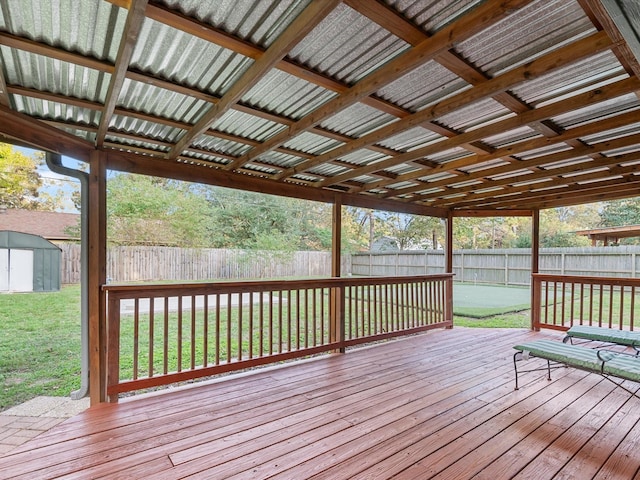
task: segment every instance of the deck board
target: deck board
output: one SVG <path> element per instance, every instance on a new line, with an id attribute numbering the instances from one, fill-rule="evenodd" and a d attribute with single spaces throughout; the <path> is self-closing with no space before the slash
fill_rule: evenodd
<path id="1" fill-rule="evenodd" d="M 95 478 L 318 479 L 401 479 L 594 478 L 636 479 L 640 466 L 637 445 L 640 440 L 640 400 L 596 375 L 572 369 L 554 370 L 552 382 L 545 381 L 543 372 L 523 374 L 521 390 L 513 391 L 512 345 L 537 338 L 562 339 L 560 332 L 537 333 L 523 330 L 458 328 L 429 332 L 348 352 L 224 377 L 211 382 L 122 400 L 118 405 L 100 405 L 66 421 L 0 459 L 0 478 Z"/>

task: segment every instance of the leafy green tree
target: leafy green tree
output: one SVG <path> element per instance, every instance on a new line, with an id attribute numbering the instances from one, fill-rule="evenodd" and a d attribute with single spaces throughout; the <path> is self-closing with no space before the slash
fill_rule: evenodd
<path id="1" fill-rule="evenodd" d="M 327 250 L 331 248 L 331 206 L 321 203 L 268 195 L 251 192 L 213 187 L 208 189 L 206 196 L 212 207 L 213 216 L 211 221 L 215 228 L 211 238 L 212 244 L 218 248 L 271 249 L 268 245 L 278 245 L 282 251 L 289 248 L 295 250 Z"/>
<path id="2" fill-rule="evenodd" d="M 37 169 L 42 160 L 37 156 L 29 157 L 13 149 L 12 145 L 4 144 L 0 144 L 0 204 L 4 205 L 10 208 L 35 209 L 39 208 L 38 196 L 42 181 Z"/>
<path id="3" fill-rule="evenodd" d="M 376 226 L 375 233 L 376 238 L 387 236 L 395 239 L 398 243 L 400 250 L 415 249 L 438 248 L 438 238 L 443 238 L 444 226 L 442 222 L 438 218 L 389 212 L 385 212 L 377 211 L 375 215 Z"/>
<path id="4" fill-rule="evenodd" d="M 120 244 L 174 245 L 189 247 L 206 246 L 209 242 L 211 224 L 209 220 L 211 213 L 209 205 L 199 194 L 197 186 L 183 182 L 139 175 L 118 174 L 108 179 L 107 192 L 108 240 Z"/>
<path id="5" fill-rule="evenodd" d="M 600 215 L 599 227 L 613 227 L 635 225 L 640 224 L 640 198 L 631 198 L 629 199 L 618 200 L 604 203 Z"/>

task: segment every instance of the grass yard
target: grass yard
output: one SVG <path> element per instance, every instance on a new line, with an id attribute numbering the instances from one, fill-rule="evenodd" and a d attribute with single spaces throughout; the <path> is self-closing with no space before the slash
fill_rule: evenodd
<path id="1" fill-rule="evenodd" d="M 0 411 L 10 407 L 40 395 L 66 396 L 80 387 L 81 360 L 80 349 L 80 285 L 64 286 L 59 292 L 11 294 L 0 294 L 0 379 L 2 383 L 0 394 Z"/>

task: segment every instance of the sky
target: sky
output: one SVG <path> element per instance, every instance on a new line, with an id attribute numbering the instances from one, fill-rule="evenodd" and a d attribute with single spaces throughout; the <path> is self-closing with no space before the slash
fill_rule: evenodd
<path id="1" fill-rule="evenodd" d="M 43 185 L 39 191 L 46 192 L 52 195 L 63 192 L 66 200 L 59 211 L 70 213 L 79 213 L 71 200 L 71 193 L 75 190 L 80 190 L 80 183 L 78 179 L 71 177 L 61 175 L 50 170 L 45 163 L 38 167 L 38 172 L 43 181 Z M 63 165 L 73 168 L 77 168 L 78 162 L 70 158 L 62 156 Z M 33 156 L 36 150 L 19 147 L 14 147 L 14 149 L 28 156 Z"/>

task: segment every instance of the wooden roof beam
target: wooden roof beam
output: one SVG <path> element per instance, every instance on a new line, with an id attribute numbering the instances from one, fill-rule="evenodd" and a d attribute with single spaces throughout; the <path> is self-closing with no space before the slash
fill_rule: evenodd
<path id="1" fill-rule="evenodd" d="M 114 70 L 111 76 L 107 92 L 104 106 L 102 110 L 100 121 L 96 138 L 96 147 L 101 147 L 108 129 L 123 85 L 140 29 L 145 18 L 145 9 L 147 4 L 147 0 L 132 0 L 128 12 L 116 59 Z"/>

